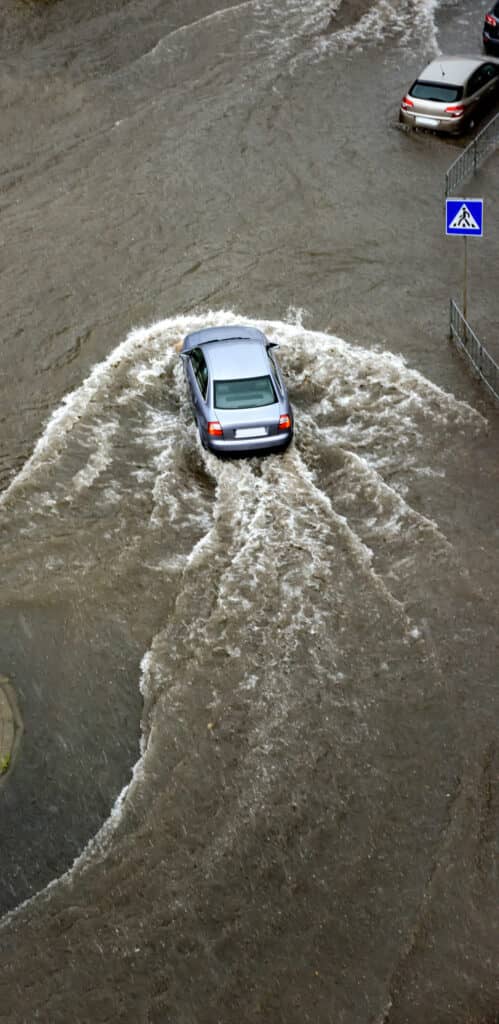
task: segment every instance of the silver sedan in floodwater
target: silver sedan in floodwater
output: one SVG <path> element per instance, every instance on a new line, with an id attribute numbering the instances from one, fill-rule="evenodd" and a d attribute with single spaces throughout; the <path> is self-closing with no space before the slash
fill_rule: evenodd
<path id="1" fill-rule="evenodd" d="M 203 329 L 190 334 L 185 338 L 180 352 L 195 418 L 203 446 L 218 454 L 251 453 L 283 450 L 289 445 L 293 434 L 293 414 L 282 375 L 273 351 L 278 346 L 255 328 L 236 325 Z"/>
<path id="2" fill-rule="evenodd" d="M 499 60 L 491 58 L 456 56 L 438 58 L 430 63 L 421 73 L 401 101 L 399 120 L 410 126 L 436 130 L 448 133 L 460 133 L 497 97 L 499 88 Z"/>

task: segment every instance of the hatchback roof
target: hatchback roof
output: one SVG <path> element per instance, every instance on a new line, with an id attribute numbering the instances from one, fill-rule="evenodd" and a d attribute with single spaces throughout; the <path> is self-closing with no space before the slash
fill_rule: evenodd
<path id="1" fill-rule="evenodd" d="M 221 341 L 217 339 L 216 342 L 208 343 L 203 346 L 203 351 L 212 377 L 217 380 L 233 380 L 269 375 L 269 365 L 265 346 L 261 340 L 243 339 Z"/>
<path id="2" fill-rule="evenodd" d="M 443 57 L 435 60 L 425 67 L 418 77 L 418 81 L 428 81 L 441 84 L 447 83 L 450 85 L 464 85 L 470 76 L 480 65 L 490 62 L 491 59 L 487 57 L 477 57 L 455 56 L 453 57 Z"/>

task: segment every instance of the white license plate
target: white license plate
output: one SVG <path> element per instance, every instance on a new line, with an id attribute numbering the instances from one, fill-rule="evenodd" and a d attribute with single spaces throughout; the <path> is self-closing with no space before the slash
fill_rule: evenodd
<path id="1" fill-rule="evenodd" d="M 416 115 L 415 122 L 417 126 L 433 128 L 437 128 L 439 125 L 439 120 L 428 116 L 420 115 Z"/>
<path id="2" fill-rule="evenodd" d="M 235 434 L 235 438 L 246 438 L 266 436 L 268 430 L 264 427 L 251 427 L 247 428 L 236 429 Z"/>

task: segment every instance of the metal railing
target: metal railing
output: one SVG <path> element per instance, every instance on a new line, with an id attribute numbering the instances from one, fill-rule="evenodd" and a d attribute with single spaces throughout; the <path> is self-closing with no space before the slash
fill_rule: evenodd
<path id="1" fill-rule="evenodd" d="M 450 303 L 450 337 L 456 344 L 459 350 L 465 354 L 473 369 L 479 377 L 495 400 L 499 402 L 499 367 L 480 342 L 455 302 L 451 298 Z"/>
<path id="2" fill-rule="evenodd" d="M 474 173 L 499 140 L 499 112 L 480 132 L 453 163 L 445 174 L 445 196 L 452 196 L 460 183 Z"/>

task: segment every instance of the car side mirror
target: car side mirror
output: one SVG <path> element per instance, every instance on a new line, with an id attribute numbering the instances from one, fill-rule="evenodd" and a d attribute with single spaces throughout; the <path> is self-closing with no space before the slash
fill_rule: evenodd
<path id="1" fill-rule="evenodd" d="M 279 348 L 279 343 L 278 343 L 274 341 L 267 341 L 266 344 L 267 351 L 268 349 Z"/>

